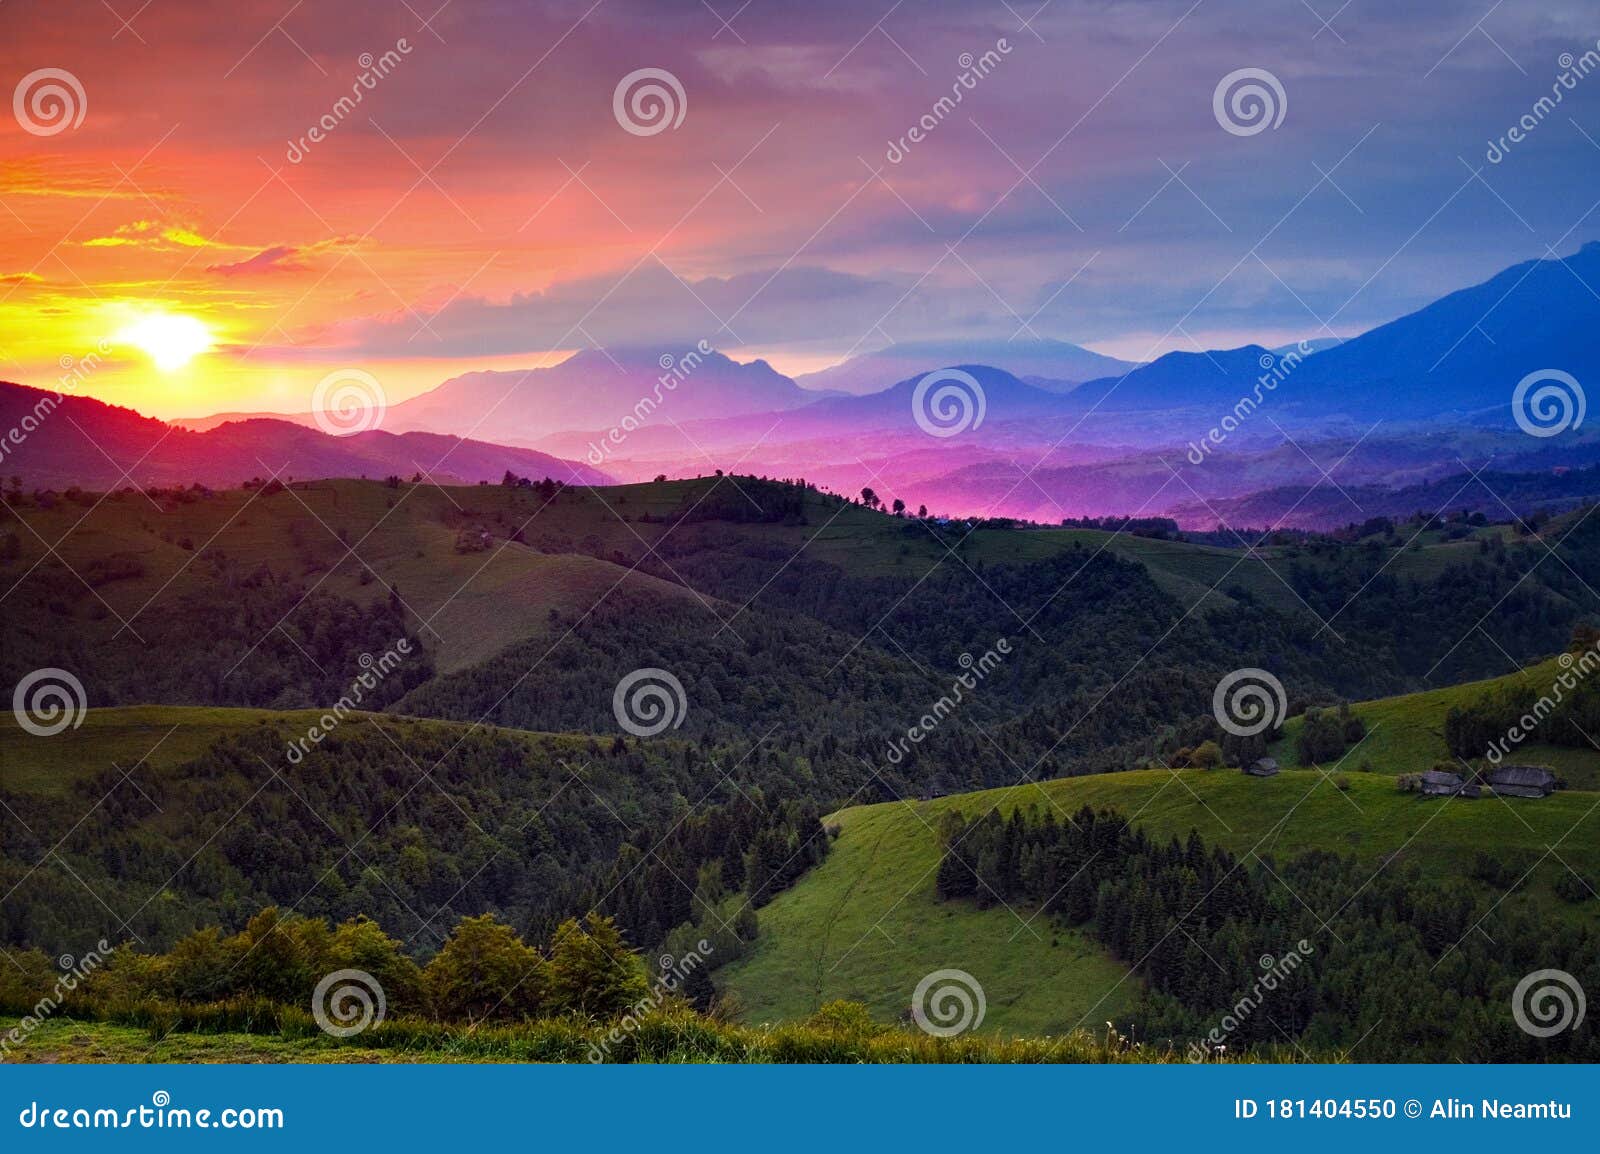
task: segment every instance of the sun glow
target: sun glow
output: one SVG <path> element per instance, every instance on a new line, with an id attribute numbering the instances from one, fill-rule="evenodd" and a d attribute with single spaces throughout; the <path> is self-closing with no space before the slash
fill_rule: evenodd
<path id="1" fill-rule="evenodd" d="M 124 327 L 113 338 L 116 342 L 137 347 L 150 357 L 158 369 L 164 372 L 173 372 L 183 368 L 197 355 L 210 351 L 214 346 L 213 335 L 203 322 L 194 317 L 180 314 L 156 313 L 144 317 Z"/>

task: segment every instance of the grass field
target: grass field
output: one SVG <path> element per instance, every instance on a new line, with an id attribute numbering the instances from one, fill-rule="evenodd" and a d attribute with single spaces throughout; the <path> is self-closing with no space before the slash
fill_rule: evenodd
<path id="1" fill-rule="evenodd" d="M 1566 863 L 1593 876 L 1600 872 L 1600 793 L 1566 792 L 1538 801 L 1497 799 L 1435 801 L 1400 793 L 1389 775 L 1351 773 L 1346 791 L 1315 770 L 1287 771 L 1269 779 L 1248 778 L 1234 771 L 1149 771 L 1072 778 L 931 800 L 850 808 L 832 817 L 842 829 L 828 860 L 760 912 L 762 934 L 752 955 L 717 973 L 718 986 L 737 995 L 746 1021 L 802 1016 L 828 997 L 859 998 L 886 1022 L 898 1016 L 922 976 L 938 968 L 959 968 L 975 976 L 988 995 L 986 1029 L 1040 1035 L 1114 1020 L 1139 995 L 1138 981 L 1081 934 L 1055 932 L 1031 911 L 940 902 L 934 892 L 939 817 L 952 809 L 974 818 L 996 807 L 1004 814 L 1019 806 L 1070 814 L 1083 805 L 1117 808 L 1158 837 L 1185 837 L 1191 829 L 1238 854 L 1283 859 L 1313 848 L 1352 854 L 1376 872 L 1395 862 L 1416 862 L 1430 874 L 1501 897 L 1467 876 L 1475 854 L 1485 849 L 1538 862 L 1524 890 L 1507 901 L 1536 903 L 1553 916 L 1600 922 L 1600 903 L 1569 906 L 1549 892 Z"/>
<path id="2" fill-rule="evenodd" d="M 209 1064 L 214 1063 L 345 1063 L 475 1061 L 494 1060 L 476 1057 L 469 1059 L 456 1058 L 444 1052 L 413 1052 L 330 1045 L 326 1039 L 311 1037 L 288 1039 L 279 1037 L 237 1033 L 225 1034 L 171 1033 L 156 1039 L 146 1028 L 97 1022 L 81 1022 L 62 1015 L 47 1020 L 5 1059 L 9 1062 L 42 1064 L 155 1063 Z M 19 1019 L 0 1016 L 0 1035 L 18 1024 Z"/>
<path id="3" fill-rule="evenodd" d="M 552 609 L 575 618 L 620 583 L 700 604 L 694 593 L 579 550 L 575 543 L 601 529 L 605 547 L 643 552 L 629 525 L 608 513 L 597 496 L 579 491 L 548 506 L 531 490 L 493 486 L 446 489 L 423 483 L 391 489 L 380 482 L 347 480 L 301 483 L 275 494 L 230 489 L 190 503 L 163 502 L 160 509 L 138 494 L 115 494 L 87 509 L 69 501 L 28 515 L 39 537 L 23 537 L 18 559 L 0 565 L 0 591 L 7 590 L 37 564 L 80 603 L 78 627 L 111 635 L 125 618 L 137 629 L 140 612 L 170 602 L 209 580 L 195 561 L 200 551 L 219 551 L 249 569 L 262 564 L 316 588 L 365 603 L 392 586 L 423 623 L 419 631 L 443 672 L 485 660 L 516 641 L 546 633 Z M 93 573 L 92 563 L 108 559 L 137 560 L 144 573 L 105 582 L 90 597 L 73 573 Z M 476 524 L 490 529 L 495 545 L 486 552 L 457 553 L 457 531 Z M 511 533 L 526 524 L 528 533 L 548 531 L 568 546 L 552 551 L 506 541 Z M 56 543 L 61 562 L 43 560 L 41 538 Z M 363 583 L 363 569 L 370 569 L 384 584 Z M 663 509 L 677 500 L 661 497 Z"/>
<path id="4" fill-rule="evenodd" d="M 1543 690 L 1560 667 L 1552 660 L 1506 677 L 1354 705 L 1369 734 L 1337 770 L 1350 786 L 1346 792 L 1294 757 L 1302 718 L 1291 718 L 1271 752 L 1291 770 L 1274 779 L 1254 780 L 1232 772 L 1156 771 L 1072 778 L 954 798 L 844 810 L 836 818 L 843 832 L 829 861 L 761 914 L 770 929 L 755 957 L 727 972 L 727 985 L 742 998 L 750 1015 L 794 1016 L 830 996 L 860 997 L 882 1014 L 895 1014 L 907 997 L 906 980 L 964 957 L 994 977 L 985 981 L 994 1026 L 1040 1033 L 1070 1025 L 1122 972 L 1079 935 L 1050 934 L 1044 946 L 1022 927 L 1032 911 L 978 910 L 937 901 L 931 884 L 938 853 L 933 831 L 942 812 L 955 807 L 970 815 L 1019 805 L 1070 812 L 1082 805 L 1118 807 L 1157 835 L 1185 837 L 1191 828 L 1235 852 L 1284 857 L 1315 848 L 1353 854 L 1377 867 L 1392 855 L 1462 878 L 1480 849 L 1540 856 L 1556 845 L 1517 900 L 1539 901 L 1569 917 L 1587 916 L 1553 898 L 1548 888 L 1565 868 L 1555 855 L 1592 874 L 1600 868 L 1600 793 L 1600 751 L 1528 744 L 1517 759 L 1555 766 L 1575 789 L 1535 803 L 1489 798 L 1440 806 L 1396 791 L 1392 778 L 1449 759 L 1442 732 L 1447 711 L 1501 684 L 1523 680 Z M 1135 993 L 1126 983 L 1094 1011 L 1109 1018 Z M 1355 770 L 1369 761 L 1375 773 Z"/>
<path id="5" fill-rule="evenodd" d="M 1349 772 L 1367 762 L 1379 774 L 1419 773 L 1437 763 L 1453 761 L 1444 738 L 1445 719 L 1451 708 L 1470 704 L 1487 692 L 1506 685 L 1526 684 L 1543 693 L 1549 690 L 1561 668 L 1554 659 L 1505 676 L 1407 695 L 1352 704 L 1352 711 L 1366 723 L 1367 737 L 1360 745 L 1349 750 L 1338 769 Z M 1517 763 L 1548 765 L 1559 771 L 1575 789 L 1600 790 L 1600 749 L 1527 743 L 1520 747 L 1514 758 Z M 1286 767 L 1308 768 L 1298 758 L 1298 738 L 1304 718 L 1296 717 L 1285 722 L 1282 738 L 1271 746 L 1268 753 Z"/>
<path id="6" fill-rule="evenodd" d="M 943 1063 L 1172 1063 L 1186 1060 L 1182 1051 L 1138 1045 L 1103 1028 L 1056 1038 L 1003 1038 L 971 1032 L 956 1038 L 935 1038 L 920 1031 L 881 1026 L 863 1017 L 858 1008 L 836 1007 L 808 1022 L 752 1028 L 709 1018 L 671 1004 L 642 1014 L 625 1030 L 615 1021 L 584 1022 L 566 1018 L 501 1026 L 469 1027 L 426 1020 L 388 1018 L 354 1037 L 338 1041 L 320 1031 L 303 1007 L 279 1007 L 241 1032 L 226 1005 L 191 1008 L 182 1027 L 155 1021 L 165 1011 L 151 1007 L 112 1014 L 113 1021 L 74 1020 L 65 1012 L 44 1019 L 0 1060 L 19 1063 L 355 1063 L 438 1062 L 807 1063 L 866 1064 Z M 1226 1061 L 1298 1061 L 1295 1051 L 1228 1056 Z M 0 1035 L 20 1025 L 20 1019 L 0 1013 Z"/>
<path id="7" fill-rule="evenodd" d="M 741 1019 L 754 1022 L 801 1019 L 833 999 L 865 1002 L 881 1021 L 896 1021 L 910 1005 L 916 982 L 926 973 L 951 967 L 977 975 L 988 1000 L 985 1029 L 1032 1034 L 1061 1034 L 1081 1021 L 1098 1026 L 1127 1006 L 1137 987 L 1128 983 L 1101 1002 L 1125 972 L 1084 934 L 1055 930 L 1042 918 L 1025 925 L 1029 912 L 1017 916 L 1001 906 L 984 911 L 937 901 L 931 872 L 937 864 L 936 836 L 918 820 L 919 807 L 891 805 L 847 810 L 836 817 L 843 829 L 828 858 L 799 884 L 759 912 L 761 932 L 754 956 L 718 973 L 718 985 L 738 995 Z"/>

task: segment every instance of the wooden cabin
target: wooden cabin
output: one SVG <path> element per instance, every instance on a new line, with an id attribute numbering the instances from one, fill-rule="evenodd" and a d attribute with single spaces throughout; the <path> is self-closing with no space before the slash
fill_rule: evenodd
<path id="1" fill-rule="evenodd" d="M 1529 798 L 1539 798 L 1548 796 L 1557 788 L 1558 780 L 1554 771 L 1547 767 L 1537 766 L 1507 766 L 1491 768 L 1485 775 L 1486 782 L 1496 795 Z"/>

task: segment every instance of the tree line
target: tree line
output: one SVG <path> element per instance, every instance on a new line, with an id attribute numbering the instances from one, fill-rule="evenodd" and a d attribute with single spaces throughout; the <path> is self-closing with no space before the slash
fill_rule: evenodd
<path id="1" fill-rule="evenodd" d="M 1417 866 L 1376 866 L 1319 850 L 1283 863 L 1240 859 L 1191 832 L 1186 840 L 1155 841 L 1117 812 L 1085 809 L 1062 819 L 1035 811 L 946 816 L 936 886 L 942 899 L 1034 907 L 1066 927 L 1079 927 L 1138 973 L 1149 992 L 1133 1023 L 1136 1037 L 1181 1049 L 1228 1022 L 1225 1044 L 1234 1049 L 1297 1044 L 1324 1054 L 1353 1048 L 1354 1059 L 1375 1061 L 1593 1061 L 1600 1057 L 1600 1034 L 1576 1028 L 1541 1040 L 1520 1029 L 1512 1010 L 1512 994 L 1525 974 L 1551 968 L 1567 971 L 1587 990 L 1600 986 L 1600 935 L 1590 926 L 1545 918 L 1512 903 L 1490 902 L 1458 885 L 1425 880 Z M 1492 914 L 1491 938 L 1475 931 Z M 1273 989 L 1263 994 L 1258 986 L 1269 970 Z M 1293 968 L 1280 964 L 1293 952 Z"/>

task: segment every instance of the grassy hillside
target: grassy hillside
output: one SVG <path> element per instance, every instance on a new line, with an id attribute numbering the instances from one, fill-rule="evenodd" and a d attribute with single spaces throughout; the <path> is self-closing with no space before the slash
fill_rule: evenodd
<path id="1" fill-rule="evenodd" d="M 1395 553 L 1392 542 L 1271 544 L 1259 554 L 1096 530 L 985 528 L 970 534 L 752 478 L 711 478 L 552 493 L 537 486 L 440 488 L 424 482 L 298 482 L 287 490 L 17 496 L 28 531 L 1 535 L 0 582 L 22 666 L 57 664 L 86 674 L 92 708 L 78 730 L 27 740 L 9 715 L 0 715 L 0 792 L 30 830 L 0 855 L 1 886 L 26 883 L 27 916 L 9 909 L 8 934 L 94 921 L 99 896 L 166 938 L 210 922 L 235 926 L 266 901 L 295 902 L 312 889 L 310 913 L 384 912 L 427 941 L 438 911 L 497 910 L 528 921 L 588 893 L 634 831 L 675 820 L 714 790 L 836 806 L 860 786 L 865 798 L 970 789 L 1048 757 L 1052 771 L 1148 764 L 1168 736 L 1204 725 L 1220 671 L 1260 663 L 1310 698 L 1427 683 L 1422 672 L 1463 632 L 1461 677 L 1556 650 L 1585 615 L 1585 588 L 1567 575 L 1600 557 L 1600 529 L 1563 547 L 1570 561 L 1538 571 L 1531 546 L 1491 565 L 1503 529 L 1443 530 Z M 747 1021 L 797 1020 L 833 998 L 859 999 L 884 1023 L 897 1020 L 921 976 L 940 968 L 967 969 L 989 999 L 988 1029 L 1043 1034 L 1126 1016 L 1141 994 L 1137 981 L 1087 937 L 1031 921 L 1031 912 L 937 903 L 932 892 L 939 816 L 952 808 L 1111 806 L 1155 832 L 1283 858 L 1311 848 L 1353 854 L 1376 871 L 1393 854 L 1480 892 L 1469 874 L 1478 851 L 1531 862 L 1558 845 L 1561 858 L 1592 873 L 1598 840 L 1586 822 L 1598 794 L 1439 806 L 1395 791 L 1393 777 L 1444 757 L 1443 717 L 1492 681 L 1356 706 L 1369 731 L 1340 789 L 1310 769 L 1264 782 L 1231 773 L 1153 771 L 1062 779 L 1020 789 L 843 811 L 835 854 L 761 911 L 761 937 L 718 981 L 738 996 Z M 433 661 L 292 773 L 294 791 L 261 786 L 283 757 L 283 734 L 305 730 L 346 684 L 360 654 L 413 632 Z M 669 668 L 686 688 L 688 719 L 676 736 L 619 741 L 611 692 L 630 669 Z M 946 726 L 894 768 L 883 766 L 885 739 L 922 715 L 947 687 L 959 655 L 1015 634 L 1018 643 Z M 263 693 L 206 696 L 263 631 L 289 684 Z M 120 618 L 167 614 L 153 657 L 122 638 L 121 679 L 96 698 Z M 1510 902 L 1592 920 L 1592 908 L 1560 904 L 1554 854 Z M 1600 754 L 1534 748 L 1578 789 L 1600 790 Z M 1326 613 L 1353 601 L 1340 623 L 1350 637 L 1318 636 L 1286 578 Z M 278 709 L 97 708 L 108 700 L 232 701 Z M 149 683 L 163 669 L 193 670 L 195 684 L 162 696 Z M 95 888 L 36 864 L 49 851 Z M 311 585 L 340 603 L 300 608 L 301 589 Z M 1272 752 L 1292 766 L 1299 720 Z M 398 712 L 524 729 L 402 719 Z M 70 635 L 74 647 L 43 661 L 47 643 Z M 1547 684 L 1551 669 L 1511 675 Z"/>
<path id="2" fill-rule="evenodd" d="M 308 725 L 315 721 L 316 712 L 278 713 L 262 710 L 173 706 L 140 706 L 85 710 L 80 727 L 66 729 L 44 742 L 22 730 L 11 711 L 0 716 L 0 767 L 4 768 L 3 788 L 31 794 L 63 794 L 78 780 L 116 764 L 133 775 L 138 771 L 167 771 L 200 755 L 216 741 L 272 719 Z"/>
<path id="3" fill-rule="evenodd" d="M 1272 779 L 1251 779 L 1234 772 L 1153 770 L 1065 779 L 918 802 L 901 802 L 847 809 L 829 819 L 842 829 L 828 860 L 761 911 L 762 935 L 753 954 L 718 974 L 718 984 L 738 997 L 747 1021 L 802 1016 L 832 997 L 860 998 L 884 1021 L 896 1019 L 922 976 L 938 968 L 960 968 L 977 977 L 989 1001 L 985 1028 L 1022 1033 L 1050 1033 L 1115 1019 L 1139 994 L 1137 978 L 1079 934 L 1054 931 L 1031 910 L 985 909 L 936 900 L 939 817 L 950 809 L 975 817 L 997 806 L 1003 815 L 1020 806 L 1069 814 L 1084 805 L 1116 808 L 1159 837 L 1185 837 L 1191 829 L 1235 854 L 1284 859 L 1315 848 L 1353 855 L 1376 871 L 1395 861 L 1418 862 L 1427 872 L 1488 894 L 1488 888 L 1468 876 L 1475 854 L 1487 848 L 1504 860 L 1542 861 L 1512 903 L 1534 902 L 1554 916 L 1600 922 L 1600 902 L 1570 907 L 1552 896 L 1549 889 L 1565 867 L 1546 848 L 1557 844 L 1561 859 L 1592 876 L 1600 867 L 1600 793 L 1567 792 L 1539 801 L 1431 801 L 1400 793 L 1387 775 L 1350 773 L 1346 791 L 1315 771 L 1287 771 Z"/>
<path id="4" fill-rule="evenodd" d="M 918 979 L 935 970 L 957 967 L 977 976 L 987 996 L 986 1030 L 1058 1035 L 1080 1022 L 1097 1025 L 1116 1016 L 1138 989 L 1127 983 L 1096 1007 L 1125 971 L 1082 933 L 1056 930 L 1042 917 L 1023 928 L 1032 911 L 975 910 L 937 901 L 932 877 L 938 858 L 934 833 L 918 819 L 934 813 L 930 805 L 891 804 L 846 810 L 835 817 L 843 830 L 828 858 L 793 889 L 760 911 L 761 933 L 754 956 L 718 974 L 718 985 L 735 994 L 742 1019 L 751 1022 L 800 1019 L 836 998 L 865 1002 L 880 1021 L 897 1021 L 908 1008 Z"/>
<path id="5" fill-rule="evenodd" d="M 551 611 L 577 616 L 619 583 L 673 597 L 694 597 L 682 587 L 634 572 L 579 548 L 584 538 L 600 529 L 619 546 L 637 542 L 596 496 L 574 489 L 547 505 L 534 491 L 493 486 L 443 488 L 425 483 L 390 488 L 380 482 L 348 480 L 297 483 L 282 491 L 226 490 L 182 501 L 123 493 L 26 509 L 29 531 L 18 534 L 20 555 L 0 568 L 5 590 L 29 573 L 51 574 L 63 594 L 78 601 L 71 611 L 79 628 L 113 635 L 127 619 L 137 631 L 141 615 L 204 587 L 211 578 L 198 553 L 227 556 L 246 570 L 264 564 L 328 593 L 366 602 L 392 587 L 422 624 L 418 630 L 445 671 L 485 659 L 520 638 L 545 632 Z M 458 533 L 478 525 L 489 530 L 494 545 L 484 552 L 457 552 Z M 506 540 L 522 526 L 551 536 L 545 548 Z M 116 575 L 103 580 L 96 570 L 110 559 L 123 566 Z M 55 556 L 46 556 L 42 539 L 60 543 Z M 96 588 L 89 597 L 74 572 Z"/>
<path id="6" fill-rule="evenodd" d="M 0 594 L 29 578 L 47 578 L 60 597 L 51 612 L 73 619 L 73 628 L 107 636 L 214 580 L 204 558 L 227 557 L 242 573 L 261 565 L 327 593 L 364 603 L 392 588 L 415 615 L 440 672 L 478 663 L 519 640 L 547 635 L 552 611 L 571 620 L 619 585 L 712 605 L 716 596 L 684 587 L 665 558 L 685 541 L 682 515 L 703 516 L 715 509 L 749 512 L 744 492 L 757 483 L 751 478 L 706 478 L 564 491 L 552 499 L 533 488 L 492 485 L 440 487 L 425 481 L 327 480 L 292 482 L 286 490 L 245 489 L 176 493 L 57 494 L 38 501 L 20 495 L 14 557 L 0 559 Z M 776 521 L 748 520 L 730 527 L 748 549 L 835 566 L 857 578 L 895 577 L 918 581 L 932 570 L 1039 562 L 1078 549 L 1086 558 L 1101 552 L 1139 564 L 1187 611 L 1204 597 L 1208 607 L 1230 607 L 1229 590 L 1242 590 L 1260 604 L 1309 618 L 1292 585 L 1292 569 L 1331 567 L 1334 552 L 1268 544 L 1252 555 L 1237 549 L 1086 529 L 947 529 L 893 517 L 812 491 L 804 496 L 803 515 Z M 1430 530 L 1404 549 L 1384 545 L 1374 557 L 1396 579 L 1429 578 L 1475 555 L 1477 537 L 1506 536 L 1504 527 L 1486 527 L 1459 541 Z M 493 541 L 486 552 L 458 552 L 458 536 L 483 528 Z M 632 571 L 649 556 L 647 572 Z"/>
<path id="7" fill-rule="evenodd" d="M 1514 684 L 1530 685 L 1542 693 L 1548 691 L 1562 668 L 1552 659 L 1505 676 L 1406 695 L 1352 704 L 1352 711 L 1366 723 L 1367 738 L 1348 754 L 1340 769 L 1348 772 L 1368 762 L 1375 773 L 1392 774 L 1419 772 L 1452 760 L 1444 739 L 1444 722 L 1451 708 L 1468 705 L 1493 689 Z M 1549 765 L 1558 770 L 1574 789 L 1600 790 L 1600 750 L 1566 747 L 1530 742 L 1520 747 L 1514 759 L 1519 763 Z M 1284 765 L 1307 769 L 1298 756 L 1298 738 L 1303 725 L 1303 716 L 1287 720 L 1281 737 L 1268 751 Z"/>

